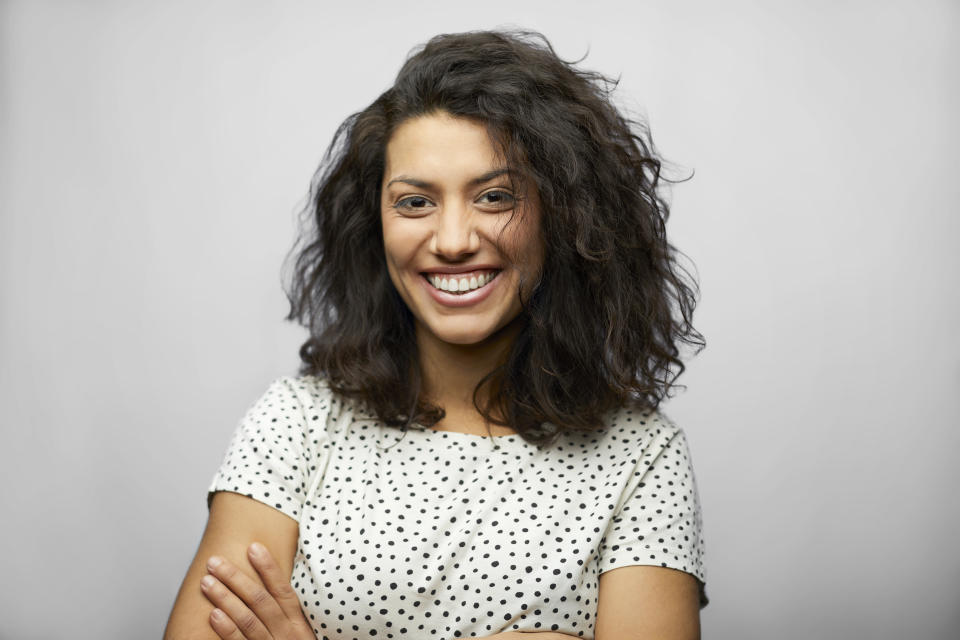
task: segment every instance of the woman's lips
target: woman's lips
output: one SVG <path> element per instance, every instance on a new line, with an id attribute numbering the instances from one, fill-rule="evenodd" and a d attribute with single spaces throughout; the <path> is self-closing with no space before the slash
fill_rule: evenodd
<path id="1" fill-rule="evenodd" d="M 450 307 L 462 307 L 474 305 L 486 299 L 498 284 L 500 270 L 483 269 L 474 271 L 451 274 L 443 274 L 435 272 L 423 273 L 421 280 L 423 285 L 434 300 L 440 304 Z M 453 282 L 459 287 L 463 281 L 470 290 L 455 293 L 437 288 L 433 282 L 439 279 L 442 287 L 446 280 L 446 286 L 450 287 Z M 485 279 L 484 285 L 479 283 Z"/>

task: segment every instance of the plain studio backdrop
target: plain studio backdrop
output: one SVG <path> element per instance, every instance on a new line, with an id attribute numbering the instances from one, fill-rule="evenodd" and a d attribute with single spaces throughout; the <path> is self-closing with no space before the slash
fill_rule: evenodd
<path id="1" fill-rule="evenodd" d="M 699 271 L 703 295 L 695 320 L 709 343 L 679 380 L 688 386 L 662 407 L 688 433 L 703 504 L 710 604 L 703 612 L 704 638 L 955 638 L 960 621 L 960 571 L 957 455 L 960 451 L 960 222 L 960 137 L 960 5 L 956 2 L 492 2 L 478 3 L 116 2 L 4 2 L 0 59 L 0 397 L 3 442 L 0 446 L 0 639 L 158 638 L 206 520 L 206 488 L 240 417 L 273 378 L 296 371 L 303 330 L 282 320 L 287 310 L 279 273 L 313 172 L 338 124 L 388 87 L 410 48 L 438 33 L 516 25 L 541 30 L 563 57 L 620 78 L 619 104 L 646 117 L 675 177 L 693 169 L 695 178 L 674 187 L 669 232 Z"/>

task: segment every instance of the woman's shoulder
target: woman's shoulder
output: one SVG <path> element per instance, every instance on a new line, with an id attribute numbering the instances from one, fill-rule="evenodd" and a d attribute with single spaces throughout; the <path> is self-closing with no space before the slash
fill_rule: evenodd
<path id="1" fill-rule="evenodd" d="M 633 436 L 648 437 L 663 435 L 671 437 L 683 430 L 660 408 L 647 406 L 637 403 L 628 403 L 608 412 L 605 421 L 604 430 Z"/>
<path id="2" fill-rule="evenodd" d="M 317 420 L 323 417 L 337 417 L 347 412 L 358 417 L 367 417 L 369 412 L 361 402 L 338 393 L 335 385 L 323 375 L 303 374 L 305 375 L 285 375 L 274 378 L 264 396 L 273 396 L 287 404 L 297 406 L 308 420 Z"/>
<path id="3" fill-rule="evenodd" d="M 330 389 L 330 382 L 323 376 L 313 375 L 308 374 L 302 375 L 293 375 L 290 374 L 274 377 L 270 383 L 271 386 L 282 386 L 290 388 L 317 389 Z"/>
<path id="4" fill-rule="evenodd" d="M 593 433 L 581 433 L 576 436 L 592 444 L 584 448 L 597 452 L 601 451 L 629 457 L 639 451 L 649 452 L 663 449 L 671 443 L 684 438 L 683 431 L 671 418 L 660 409 L 634 404 L 624 404 L 606 413 L 602 425 Z M 581 445 L 587 444 L 581 440 Z"/>
<path id="5" fill-rule="evenodd" d="M 285 405 L 293 404 L 303 407 L 314 405 L 318 403 L 327 403 L 331 400 L 332 392 L 329 384 L 325 379 L 310 375 L 283 375 L 273 379 L 268 385 L 261 398 L 261 402 L 270 400 Z"/>

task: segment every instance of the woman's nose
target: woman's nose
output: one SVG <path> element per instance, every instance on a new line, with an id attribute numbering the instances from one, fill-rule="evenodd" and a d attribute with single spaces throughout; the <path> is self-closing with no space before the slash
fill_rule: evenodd
<path id="1" fill-rule="evenodd" d="M 475 226 L 475 220 L 471 212 L 463 207 L 445 207 L 436 218 L 437 224 L 432 238 L 431 249 L 434 253 L 450 260 L 456 260 L 477 252 L 480 247 L 479 235 Z"/>

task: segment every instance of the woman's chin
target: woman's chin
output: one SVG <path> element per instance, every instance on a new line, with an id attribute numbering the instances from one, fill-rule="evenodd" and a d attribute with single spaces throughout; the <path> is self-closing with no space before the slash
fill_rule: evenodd
<path id="1" fill-rule="evenodd" d="M 451 323 L 445 323 L 441 326 L 425 327 L 424 334 L 441 343 L 462 347 L 477 346 L 492 346 L 503 340 L 510 340 L 516 332 L 511 329 L 519 328 L 516 317 L 500 323 L 481 324 L 477 322 Z"/>
<path id="2" fill-rule="evenodd" d="M 451 331 L 434 333 L 435 338 L 444 343 L 452 345 L 463 346 L 467 346 L 478 345 L 486 342 L 492 335 L 493 331 L 486 331 L 466 330 L 464 331 Z"/>

